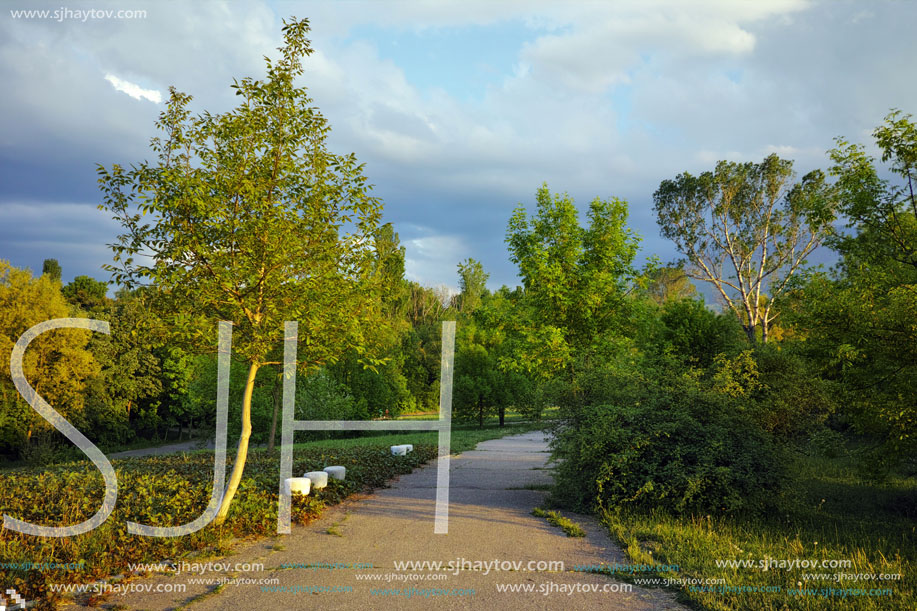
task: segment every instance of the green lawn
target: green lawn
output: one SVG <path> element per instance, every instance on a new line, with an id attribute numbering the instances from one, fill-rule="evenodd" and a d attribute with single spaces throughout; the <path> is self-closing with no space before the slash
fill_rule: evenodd
<path id="1" fill-rule="evenodd" d="M 604 519 L 613 537 L 621 543 L 633 563 L 678 564 L 679 571 L 660 575 L 669 578 L 722 579 L 725 586 L 763 588 L 780 591 L 724 592 L 691 591 L 691 587 L 678 587 L 680 599 L 700 608 L 717 610 L 824 609 L 917 609 L 917 520 L 917 477 L 898 476 L 881 485 L 864 479 L 855 471 L 851 460 L 800 457 L 797 468 L 800 478 L 799 497 L 782 512 L 757 518 L 704 516 L 677 518 L 661 513 L 605 513 Z M 759 562 L 791 560 L 850 561 L 846 568 L 780 568 L 779 564 L 762 571 Z M 718 567 L 716 561 L 749 560 L 756 564 L 755 568 Z M 900 574 L 899 580 L 866 580 L 863 575 Z M 875 592 L 890 589 L 891 596 Z M 835 581 L 835 575 L 852 576 Z"/>
<path id="2" fill-rule="evenodd" d="M 511 421 L 507 419 L 505 427 L 500 428 L 496 422 L 486 423 L 483 428 L 467 424 L 452 424 L 450 451 L 454 454 L 472 449 L 480 442 L 498 438 L 508 435 L 523 433 L 543 428 L 546 423 Z M 427 432 L 393 432 L 367 433 L 359 437 L 310 441 L 295 444 L 295 449 L 303 449 L 321 447 L 353 447 L 369 445 L 386 446 L 404 444 L 427 444 L 438 445 L 438 432 L 431 431 Z"/>

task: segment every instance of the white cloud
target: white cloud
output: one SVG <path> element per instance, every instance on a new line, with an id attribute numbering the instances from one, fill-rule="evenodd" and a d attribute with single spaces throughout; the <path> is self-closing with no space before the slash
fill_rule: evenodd
<path id="1" fill-rule="evenodd" d="M 115 89 L 128 95 L 133 98 L 138 100 L 145 99 L 156 104 L 162 103 L 162 95 L 158 90 L 150 89 L 144 89 L 134 83 L 121 79 L 114 75 L 110 74 L 105 74 L 105 80 L 112 84 Z"/>

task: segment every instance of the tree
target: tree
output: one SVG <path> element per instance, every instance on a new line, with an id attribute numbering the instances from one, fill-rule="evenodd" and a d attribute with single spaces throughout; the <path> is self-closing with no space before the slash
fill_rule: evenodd
<path id="1" fill-rule="evenodd" d="M 805 345 L 810 357 L 821 365 L 823 374 L 838 387 L 839 402 L 854 425 L 876 442 L 876 464 L 889 464 L 914 454 L 917 443 L 917 399 L 913 391 L 917 377 L 917 201 L 917 126 L 909 116 L 893 110 L 873 133 L 883 161 L 890 165 L 891 179 L 880 178 L 877 161 L 865 153 L 864 146 L 837 139 L 837 146 L 830 152 L 843 215 L 850 231 L 833 236 L 829 243 L 841 253 L 841 260 L 832 274 L 812 274 L 795 292 L 794 322 L 806 336 Z"/>
<path id="2" fill-rule="evenodd" d="M 473 312 L 481 303 L 482 296 L 486 291 L 486 282 L 490 275 L 485 272 L 481 263 L 469 257 L 465 262 L 458 264 L 460 293 L 459 298 L 459 309 L 463 314 Z"/>
<path id="3" fill-rule="evenodd" d="M 511 260 L 518 265 L 524 291 L 518 310 L 523 339 L 519 345 L 517 367 L 529 371 L 541 370 L 545 374 L 562 370 L 568 366 L 574 350 L 587 355 L 616 324 L 625 305 L 628 283 L 637 275 L 632 265 L 640 239 L 626 226 L 627 203 L 616 198 L 605 200 L 597 198 L 590 203 L 587 215 L 588 226 L 581 228 L 575 203 L 568 195 L 551 194 L 546 184 L 536 193 L 537 209 L 531 219 L 520 204 L 509 221 L 506 240 L 509 246 Z"/>
<path id="4" fill-rule="evenodd" d="M 24 356 L 23 368 L 26 378 L 38 393 L 63 416 L 77 426 L 84 425 L 84 405 L 86 384 L 100 372 L 93 355 L 86 349 L 91 332 L 74 329 L 59 329 L 42 334 L 32 342 Z M 0 260 L 0 354 L 10 355 L 16 342 L 32 326 L 50 319 L 69 317 L 70 308 L 60 293 L 59 286 L 48 274 L 34 279 L 28 270 L 17 269 L 4 260 Z M 0 449 L 21 456 L 28 452 L 38 433 L 42 436 L 55 431 L 21 396 L 15 388 L 8 365 L 0 371 Z"/>
<path id="5" fill-rule="evenodd" d="M 350 350 L 357 350 L 369 364 L 375 362 L 366 351 L 381 320 L 379 304 L 380 275 L 374 272 L 373 240 L 381 214 L 381 202 L 372 195 L 355 156 L 331 154 L 325 145 L 330 128 L 305 91 L 293 82 L 303 72 L 302 59 L 311 54 L 308 20 L 284 22 L 284 43 L 279 60 L 266 59 L 267 77 L 263 80 L 243 79 L 233 84 L 241 103 L 233 110 L 217 116 L 206 112 L 192 118 L 188 107 L 191 97 L 171 88 L 168 103 L 156 124 L 166 135 L 150 142 L 158 162 L 99 169 L 104 202 L 100 208 L 110 211 L 126 231 L 113 246 L 115 265 L 107 266 L 116 281 L 131 286 L 147 283 L 162 322 L 162 335 L 200 350 L 213 350 L 213 335 L 218 319 L 234 322 L 233 355 L 247 362 L 248 376 L 242 400 L 241 431 L 237 455 L 215 524 L 224 522 L 244 471 L 251 431 L 251 400 L 259 368 L 277 363 L 269 355 L 283 342 L 283 321 L 296 320 L 306 337 L 299 347 L 299 365 L 307 371 L 332 362 Z"/>
<path id="6" fill-rule="evenodd" d="M 793 163 L 771 154 L 758 164 L 720 161 L 713 172 L 707 171 L 696 177 L 688 173 L 679 174 L 674 180 L 664 180 L 654 195 L 655 209 L 661 233 L 673 242 L 692 265 L 686 270 L 689 277 L 711 283 L 730 310 L 740 319 L 750 341 L 755 341 L 767 342 L 769 325 L 778 316 L 774 301 L 786 290 L 788 281 L 806 261 L 807 256 L 830 235 L 837 210 L 837 201 L 822 172 L 817 170 L 806 174 L 799 183 L 793 183 Z"/>
<path id="7" fill-rule="evenodd" d="M 86 275 L 79 275 L 61 289 L 62 294 L 70 303 L 84 310 L 91 310 L 105 303 L 108 289 L 108 282 L 98 281 Z"/>
<path id="8" fill-rule="evenodd" d="M 649 271 L 648 278 L 647 294 L 655 303 L 661 306 L 672 300 L 693 299 L 697 296 L 697 290 L 682 267 L 664 266 Z"/>
<path id="9" fill-rule="evenodd" d="M 62 269 L 57 259 L 50 258 L 43 260 L 42 275 L 47 275 L 52 281 L 61 282 Z"/>
<path id="10" fill-rule="evenodd" d="M 91 381 L 87 402 L 87 412 L 96 438 L 122 442 L 126 441 L 129 434 L 141 428 L 137 414 L 157 413 L 164 380 L 162 363 L 155 353 L 155 347 L 143 319 L 152 315 L 141 293 L 122 291 L 117 298 L 105 307 L 94 312 L 92 317 L 109 321 L 111 334 L 93 333 L 89 348 L 101 368 L 100 374 Z"/>

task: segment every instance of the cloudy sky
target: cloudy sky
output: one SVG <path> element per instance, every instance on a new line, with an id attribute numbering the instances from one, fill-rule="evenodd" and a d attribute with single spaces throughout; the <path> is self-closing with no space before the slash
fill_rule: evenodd
<path id="1" fill-rule="evenodd" d="M 594 197 L 621 197 L 630 203 L 630 223 L 643 237 L 643 256 L 656 253 L 665 261 L 677 255 L 658 234 L 652 213 L 652 194 L 661 181 L 683 171 L 711 170 L 717 160 L 758 161 L 771 152 L 795 160 L 798 173 L 825 166 L 835 135 L 864 143 L 891 107 L 917 114 L 916 38 L 917 1 L 706 0 L 522 1 L 152 2 L 33 2 L 4 0 L 0 25 L 0 257 L 39 273 L 44 258 L 58 258 L 66 281 L 81 273 L 108 280 L 103 269 L 119 227 L 97 207 L 96 164 L 130 163 L 154 157 L 147 146 L 170 85 L 194 96 L 195 110 L 224 111 L 233 107 L 232 78 L 263 76 L 263 55 L 276 55 L 283 17 L 309 17 L 314 50 L 301 81 L 332 125 L 331 149 L 356 153 L 407 250 L 407 275 L 428 285 L 456 285 L 456 263 L 470 256 L 480 260 L 491 275 L 490 287 L 518 283 L 503 242 L 507 220 L 519 202 L 531 207 L 539 184 L 570 193 L 582 208 Z M 48 9 L 48 18 L 24 17 L 18 9 Z"/>

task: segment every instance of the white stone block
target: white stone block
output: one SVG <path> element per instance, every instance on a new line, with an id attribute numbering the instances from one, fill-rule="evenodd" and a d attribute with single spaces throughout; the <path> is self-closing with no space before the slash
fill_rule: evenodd
<path id="1" fill-rule="evenodd" d="M 324 468 L 324 472 L 328 473 L 329 477 L 339 480 L 344 480 L 346 476 L 346 468 L 343 466 L 329 466 Z"/>
<path id="2" fill-rule="evenodd" d="M 289 478 L 285 479 L 285 490 L 291 494 L 298 493 L 305 495 L 309 494 L 311 486 L 311 480 L 306 477 L 298 477 L 296 478 Z"/>
<path id="3" fill-rule="evenodd" d="M 310 478 L 312 488 L 317 489 L 326 488 L 329 474 L 324 471 L 314 471 L 305 473 L 303 477 Z"/>

